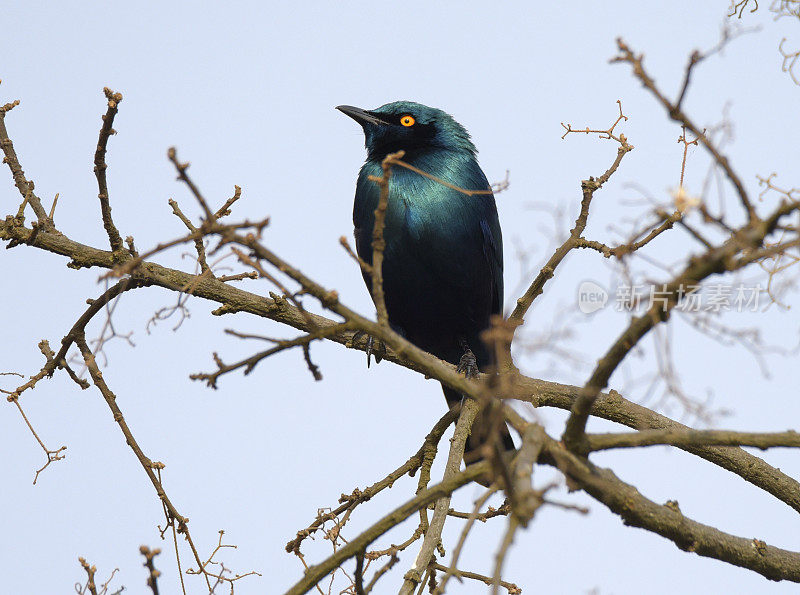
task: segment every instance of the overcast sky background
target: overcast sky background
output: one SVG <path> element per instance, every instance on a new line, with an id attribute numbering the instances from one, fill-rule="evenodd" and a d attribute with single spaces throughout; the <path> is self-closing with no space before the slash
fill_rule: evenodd
<path id="1" fill-rule="evenodd" d="M 332 107 L 343 103 L 372 108 L 392 100 L 410 99 L 445 109 L 470 130 L 489 180 L 501 180 L 510 169 L 511 188 L 497 197 L 506 248 L 506 303 L 513 303 L 521 274 L 515 250 L 520 245 L 536 268 L 550 255 L 550 216 L 533 206 L 565 207 L 570 225 L 580 198 L 580 179 L 604 172 L 617 152 L 614 143 L 576 134 L 562 140 L 560 122 L 605 127 L 616 118 L 618 98 L 630 119 L 621 128 L 635 147 L 611 182 L 597 194 L 587 236 L 614 242 L 608 227 L 643 213 L 635 183 L 663 203 L 679 180 L 679 131 L 633 78 L 627 65 L 609 65 L 618 35 L 646 56 L 646 67 L 670 97 L 677 91 L 689 52 L 715 45 L 728 8 L 725 2 L 629 2 L 549 3 L 306 3 L 136 3 L 18 2 L 3 9 L 0 103 L 22 99 L 5 119 L 26 172 L 46 204 L 60 192 L 55 224 L 72 239 L 102 247 L 107 243 L 99 216 L 92 162 L 107 86 L 124 94 L 108 154 L 111 198 L 116 224 L 143 250 L 185 232 L 166 202 L 172 196 L 194 217 L 198 211 L 164 155 L 173 145 L 208 198 L 220 205 L 238 183 L 244 190 L 233 219 L 272 217 L 264 239 L 269 246 L 365 314 L 374 312 L 357 269 L 338 245 L 340 235 L 350 236 L 353 188 L 364 155 L 362 130 Z M 301 564 L 283 545 L 342 494 L 369 485 L 408 458 L 445 409 L 439 386 L 390 363 L 366 369 L 362 353 L 316 343 L 311 352 L 325 379 L 315 383 L 295 351 L 262 363 L 250 376 L 225 376 L 216 392 L 188 379 L 189 373 L 211 370 L 213 350 L 229 362 L 261 347 L 223 336 L 223 328 L 291 337 L 295 332 L 246 315 L 219 319 L 208 314 L 217 305 L 190 300 L 191 317 L 174 333 L 174 319 L 144 330 L 153 312 L 176 298 L 157 288 L 127 294 L 114 315 L 118 330 L 134 332 L 135 349 L 120 339 L 108 345 L 105 376 L 146 455 L 166 463 L 165 486 L 205 556 L 212 551 L 220 528 L 237 548 L 220 557 L 234 572 L 260 571 L 236 584 L 237 594 L 282 592 L 302 576 Z M 10 593 L 64 593 L 85 579 L 78 555 L 97 565 L 100 579 L 120 568 L 112 586 L 145 592 L 139 544 L 161 547 L 162 593 L 179 592 L 171 543 L 157 537 L 163 517 L 157 497 L 95 388 L 80 392 L 61 372 L 21 399 L 34 426 L 50 447 L 68 445 L 67 458 L 44 471 L 35 487 L 30 482 L 45 457 L 10 404 L 0 414 L 3 453 L 3 589 Z M 745 570 L 685 553 L 657 535 L 626 527 L 601 505 L 562 488 L 555 498 L 591 507 L 588 517 L 544 507 L 509 555 L 504 576 L 531 593 L 740 593 L 792 591 Z M 800 46 L 798 20 L 773 22 L 765 6 L 743 21 L 764 26 L 697 68 L 686 107 L 703 126 L 719 121 L 726 103 L 736 131 L 730 158 L 753 194 L 758 191 L 755 175 L 778 172 L 783 186 L 797 185 L 800 89 L 781 70 L 777 46 L 783 36 Z M 797 513 L 741 479 L 680 451 L 655 448 L 595 456 L 657 503 L 677 499 L 685 515 L 728 532 L 797 551 L 800 522 Z M 769 379 L 745 349 L 720 346 L 676 320 L 671 323 L 677 368 L 687 393 L 713 397 L 711 407 L 732 410 L 716 427 L 771 431 L 797 428 L 797 356 L 768 356 Z M 54 347 L 101 288 L 98 271 L 70 271 L 61 257 L 22 247 L 1 251 L 3 327 L 0 370 L 34 374 L 42 364 L 37 342 L 46 337 Z M 567 362 L 543 352 L 517 352 L 521 368 L 542 377 L 581 384 L 627 321 L 610 307 L 589 318 L 574 312 L 576 287 L 587 278 L 613 290 L 615 275 L 599 254 L 573 254 L 526 318 L 529 343 L 566 315 L 575 337 L 564 345 L 584 363 Z M 769 343 L 791 348 L 798 340 L 797 296 L 791 309 L 725 316 L 731 327 L 760 326 Z M 506 521 L 499 519 L 476 528 L 459 566 L 488 573 Z M 416 480 L 405 479 L 355 513 L 344 534 L 348 538 L 414 493 Z M 632 380 L 652 371 L 653 355 L 646 351 L 612 379 L 612 386 L 642 397 Z M 654 258 L 673 264 L 693 246 L 677 230 L 651 246 Z M 686 184 L 698 193 L 708 164 L 701 150 L 691 150 Z M 800 477 L 797 451 L 757 453 L 795 477 Z M 2 212 L 15 212 L 20 199 L 6 169 L 0 176 Z M 378 591 L 392 592 L 416 553 L 412 547 Z M 309 564 L 331 553 L 327 541 L 304 544 Z M 560 435 L 564 415 L 537 411 L 553 435 Z M 456 495 L 455 507 L 467 510 L 480 491 L 469 486 Z M 375 545 L 402 541 L 415 527 L 414 519 Z M 446 534 L 448 558 L 461 525 L 450 521 Z M 451 583 L 453 593 L 485 592 L 483 586 Z M 178 250 L 160 262 L 191 268 Z M 256 281 L 240 286 L 263 294 L 274 288 Z M 199 578 L 188 578 L 189 593 L 202 592 Z M 537 470 L 536 483 L 541 486 L 552 476 Z M 183 548 L 183 567 L 195 566 Z"/>

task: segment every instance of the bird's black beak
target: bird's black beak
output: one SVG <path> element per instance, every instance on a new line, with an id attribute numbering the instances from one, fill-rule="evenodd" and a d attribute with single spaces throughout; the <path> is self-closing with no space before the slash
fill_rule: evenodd
<path id="1" fill-rule="evenodd" d="M 386 125 L 386 122 L 373 113 L 353 106 L 341 105 L 335 108 L 350 117 L 363 126 L 367 124 L 380 125 Z"/>

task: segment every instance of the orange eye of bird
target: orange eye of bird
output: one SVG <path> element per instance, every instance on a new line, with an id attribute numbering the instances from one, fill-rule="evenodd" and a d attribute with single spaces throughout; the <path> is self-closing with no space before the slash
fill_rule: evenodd
<path id="1" fill-rule="evenodd" d="M 415 123 L 415 119 L 410 115 L 404 115 L 400 120 L 401 125 L 405 127 L 410 127 L 414 125 Z"/>

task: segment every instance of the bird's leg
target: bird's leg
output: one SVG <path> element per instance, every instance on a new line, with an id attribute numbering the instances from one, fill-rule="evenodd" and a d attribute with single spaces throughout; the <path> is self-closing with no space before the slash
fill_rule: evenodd
<path id="1" fill-rule="evenodd" d="M 366 335 L 366 343 L 365 350 L 367 357 L 367 366 L 370 367 L 371 360 L 371 356 L 374 355 L 376 364 L 381 362 L 386 353 L 386 347 L 384 342 L 380 340 L 376 340 L 372 335 L 368 335 L 364 330 L 357 330 L 353 335 L 350 341 L 350 346 L 354 345 Z"/>
<path id="2" fill-rule="evenodd" d="M 380 363 L 386 354 L 386 345 L 382 340 L 376 339 L 370 335 L 367 340 L 367 345 L 366 349 L 368 368 L 370 364 L 370 356 L 374 354 L 376 364 Z"/>
<path id="3" fill-rule="evenodd" d="M 457 372 L 464 374 L 466 378 L 477 378 L 479 373 L 479 369 L 477 364 L 477 360 L 465 339 L 461 339 L 460 344 L 464 352 L 459 361 L 457 368 Z"/>

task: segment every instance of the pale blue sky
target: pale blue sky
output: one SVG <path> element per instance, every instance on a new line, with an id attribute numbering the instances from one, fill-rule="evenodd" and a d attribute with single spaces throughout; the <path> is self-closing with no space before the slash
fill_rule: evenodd
<path id="1" fill-rule="evenodd" d="M 680 159 L 679 133 L 623 65 L 609 65 L 618 35 L 646 54 L 646 66 L 671 97 L 676 92 L 689 51 L 714 46 L 727 10 L 726 2 L 628 3 L 479 3 L 140 3 L 20 2 L 4 9 L 0 101 L 23 101 L 6 119 L 23 166 L 46 202 L 60 192 L 56 223 L 68 235 L 87 244 L 105 245 L 91 166 L 107 85 L 125 94 L 109 149 L 109 178 L 115 221 L 143 249 L 184 232 L 166 203 L 173 196 L 195 216 L 197 211 L 164 155 L 174 144 L 208 198 L 219 204 L 240 184 L 245 194 L 233 217 L 272 218 L 264 240 L 279 253 L 367 314 L 373 311 L 359 273 L 337 242 L 350 232 L 354 179 L 364 157 L 362 131 L 332 107 L 344 103 L 370 108 L 400 98 L 444 108 L 471 131 L 489 180 L 500 180 L 510 169 L 511 187 L 497 198 L 506 244 L 506 287 L 510 293 L 520 280 L 514 244 L 527 247 L 534 267 L 548 255 L 547 218 L 530 203 L 565 205 L 574 214 L 582 178 L 604 172 L 617 150 L 611 142 L 575 135 L 561 141 L 561 122 L 604 127 L 613 121 L 620 98 L 630 119 L 622 129 L 635 147 L 609 185 L 597 194 L 588 235 L 610 240 L 607 226 L 640 213 L 626 201 L 640 195 L 625 183 L 637 183 L 662 202 L 677 184 Z M 315 343 L 311 353 L 326 379 L 315 384 L 294 351 L 263 363 L 249 377 L 226 376 L 216 392 L 188 380 L 189 373 L 211 370 L 213 350 L 229 361 L 255 348 L 222 335 L 223 328 L 294 337 L 294 332 L 251 317 L 214 319 L 211 304 L 191 300 L 192 317 L 174 334 L 169 321 L 145 332 L 151 313 L 175 299 L 157 288 L 128 295 L 117 310 L 117 327 L 134 333 L 135 350 L 120 341 L 109 345 L 105 375 L 146 454 L 166 463 L 165 486 L 189 524 L 201 553 L 211 552 L 220 528 L 238 548 L 221 558 L 238 573 L 256 569 L 265 576 L 237 582 L 237 594 L 282 592 L 302 575 L 302 567 L 283 545 L 342 493 L 373 483 L 412 454 L 445 407 L 438 386 L 389 363 L 365 369 L 363 354 Z M 169 542 L 159 542 L 156 524 L 164 523 L 158 499 L 95 389 L 80 391 L 60 373 L 21 401 L 47 444 L 68 446 L 67 459 L 48 468 L 36 486 L 29 485 L 44 456 L 11 405 L 0 413 L 4 477 L 4 589 L 11 593 L 64 593 L 84 577 L 77 556 L 97 564 L 101 578 L 119 566 L 116 582 L 135 594 L 145 590 L 138 545 L 164 548 L 158 562 L 165 594 L 179 589 Z M 680 551 L 658 536 L 624 526 L 600 504 L 563 490 L 558 499 L 591 506 L 589 517 L 544 508 L 508 557 L 506 576 L 530 593 L 623 593 L 791 592 L 750 572 Z M 698 67 L 686 106 L 700 124 L 717 122 L 727 102 L 736 133 L 730 156 L 752 193 L 757 191 L 755 175 L 778 171 L 784 185 L 796 185 L 799 89 L 781 72 L 777 44 L 786 34 L 800 46 L 800 27 L 788 21 L 773 23 L 764 8 L 744 21 L 764 26 Z M 797 551 L 798 514 L 736 477 L 682 452 L 656 448 L 596 456 L 656 502 L 677 499 L 686 515 L 726 531 Z M 14 284 L 1 293 L 5 318 L 0 370 L 34 374 L 43 362 L 35 344 L 45 337 L 55 346 L 100 287 L 97 271 L 69 271 L 63 259 L 22 247 L 0 253 L 0 267 Z M 753 430 L 797 429 L 797 358 L 770 357 L 771 379 L 765 379 L 747 351 L 719 346 L 676 324 L 676 359 L 686 390 L 701 395 L 713 388 L 714 405 L 734 411 L 720 426 Z M 586 278 L 610 285 L 613 276 L 597 254 L 573 255 L 528 316 L 529 335 L 547 328 Z M 580 383 L 626 322 L 623 316 L 606 311 L 576 324 L 572 348 L 587 365 L 562 365 L 555 379 Z M 799 330 L 795 310 L 726 317 L 733 326 L 759 325 L 774 344 L 793 345 Z M 487 572 L 504 525 L 502 519 L 477 528 L 462 559 L 464 568 Z M 344 535 L 350 536 L 414 492 L 416 480 L 403 480 L 390 493 L 358 509 Z M 670 263 L 684 255 L 689 243 L 679 233 L 652 248 L 657 258 Z M 686 172 L 689 191 L 699 191 L 707 161 L 694 149 Z M 795 477 L 800 476 L 797 454 L 777 451 L 762 455 Z M 4 214 L 16 209 L 19 200 L 8 173 L 3 171 L 0 197 Z M 311 564 L 329 553 L 329 543 L 318 540 L 303 546 Z M 533 372 L 547 368 L 547 356 L 520 355 L 520 366 Z M 390 592 L 414 556 L 412 548 L 379 592 Z M 631 377 L 652 369 L 647 355 L 629 362 Z M 466 487 L 454 501 L 465 510 L 479 491 Z M 563 415 L 544 414 L 549 432 L 560 434 Z M 414 529 L 410 523 L 377 545 L 400 541 Z M 484 592 L 476 584 L 452 585 L 454 593 Z M 266 293 L 273 287 L 249 281 L 245 287 Z M 189 267 L 176 253 L 162 261 Z M 617 374 L 611 385 L 621 389 L 626 379 Z M 460 526 L 450 523 L 450 546 Z"/>

